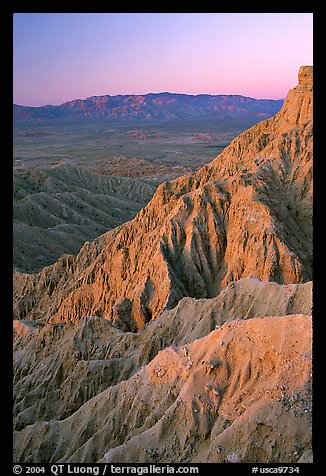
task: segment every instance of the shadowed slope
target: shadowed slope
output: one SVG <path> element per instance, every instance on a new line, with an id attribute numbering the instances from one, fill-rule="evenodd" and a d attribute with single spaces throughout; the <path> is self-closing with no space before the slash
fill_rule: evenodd
<path id="1" fill-rule="evenodd" d="M 13 230 L 13 264 L 18 271 L 35 272 L 52 263 L 64 253 L 77 253 L 86 240 L 92 240 L 109 229 L 133 218 L 136 214 L 150 199 L 154 193 L 155 188 L 140 181 L 124 178 L 102 176 L 80 168 L 66 164 L 58 166 L 39 169 L 14 171 L 13 184 L 14 199 L 13 206 L 14 225 Z"/>

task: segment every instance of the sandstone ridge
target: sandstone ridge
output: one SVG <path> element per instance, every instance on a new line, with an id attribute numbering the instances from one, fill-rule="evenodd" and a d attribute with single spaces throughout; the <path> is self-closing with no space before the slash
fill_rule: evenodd
<path id="1" fill-rule="evenodd" d="M 149 321 L 156 318 L 164 309 L 174 307 L 182 297 L 209 298 L 216 296 L 230 282 L 246 277 L 287 284 L 309 281 L 312 275 L 312 93 L 310 69 L 306 67 L 300 70 L 300 84 L 289 93 L 280 112 L 271 118 L 256 125 L 241 134 L 210 164 L 195 172 L 159 186 L 151 201 L 132 220 L 84 245 L 77 256 L 65 256 L 36 275 L 14 274 L 15 300 L 14 317 L 20 319 L 61 322 L 66 321 L 75 322 L 85 315 L 97 315 L 112 321 L 125 321 L 123 325 L 132 330 L 140 329 Z"/>
<path id="2" fill-rule="evenodd" d="M 148 364 L 160 350 L 172 345 L 181 346 L 207 335 L 218 326 L 235 319 L 247 319 L 263 316 L 279 316 L 293 314 L 312 314 L 312 283 L 281 285 L 274 283 L 266 283 L 250 278 L 244 278 L 230 284 L 215 298 L 198 300 L 188 297 L 182 299 L 174 309 L 164 311 L 158 319 L 153 320 L 138 333 L 123 332 L 113 326 L 105 319 L 93 316 L 84 317 L 75 325 L 50 323 L 43 325 L 24 320 L 14 321 L 14 333 L 15 337 L 14 390 L 15 399 L 14 412 L 14 427 L 19 430 L 35 421 L 55 419 L 60 420 L 70 415 L 91 398 L 106 388 L 130 377 L 144 365 Z"/>

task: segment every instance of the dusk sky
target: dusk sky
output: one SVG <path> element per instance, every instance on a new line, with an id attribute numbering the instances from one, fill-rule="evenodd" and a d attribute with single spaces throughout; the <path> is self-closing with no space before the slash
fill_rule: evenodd
<path id="1" fill-rule="evenodd" d="M 313 13 L 77 13 L 15 13 L 14 18 L 13 72 L 14 78 L 13 90 L 15 104 L 38 106 L 48 104 L 59 104 L 77 98 L 85 98 L 96 95 L 139 94 L 164 91 L 191 94 L 240 94 L 248 97 L 277 99 L 284 98 L 289 90 L 297 85 L 297 76 L 300 65 L 313 65 Z"/>

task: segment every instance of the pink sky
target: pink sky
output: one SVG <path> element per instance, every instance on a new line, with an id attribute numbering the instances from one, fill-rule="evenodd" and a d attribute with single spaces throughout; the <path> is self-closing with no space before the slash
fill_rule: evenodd
<path id="1" fill-rule="evenodd" d="M 286 97 L 287 91 L 297 85 L 297 75 L 300 65 L 313 64 L 313 13 L 164 13 L 58 14 L 53 13 L 41 14 L 14 14 L 14 103 L 32 105 L 57 104 L 77 98 L 84 98 L 95 95 L 142 94 L 165 91 L 192 94 L 239 94 L 252 97 L 277 99 Z"/>

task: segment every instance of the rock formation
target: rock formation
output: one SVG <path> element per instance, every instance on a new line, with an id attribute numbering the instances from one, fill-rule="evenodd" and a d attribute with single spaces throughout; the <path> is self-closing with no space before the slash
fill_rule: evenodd
<path id="1" fill-rule="evenodd" d="M 237 137 L 212 163 L 196 172 L 160 185 L 151 201 L 132 220 L 84 245 L 77 256 L 65 256 L 33 277 L 15 273 L 15 318 L 60 322 L 69 320 L 74 322 L 86 315 L 98 315 L 112 321 L 114 304 L 122 298 L 131 301 L 130 316 L 138 329 L 161 313 L 164 308 L 173 308 L 183 296 L 202 298 L 214 297 L 229 283 L 245 276 L 287 284 L 309 281 L 312 277 L 312 76 L 309 68 L 300 68 L 299 85 L 290 92 L 280 112 L 273 117 L 254 126 Z"/>
<path id="2" fill-rule="evenodd" d="M 83 246 L 77 256 L 66 255 L 34 276 L 14 272 L 14 397 L 14 457 L 19 462 L 311 462 L 311 323 L 312 261 L 312 67 L 300 67 L 298 86 L 290 91 L 279 113 L 242 133 L 210 164 L 194 173 L 160 185 L 152 199 L 134 218 Z"/>
<path id="3" fill-rule="evenodd" d="M 127 379 L 143 365 L 147 365 L 160 350 L 172 345 L 181 346 L 203 337 L 225 322 L 236 319 L 246 319 L 262 316 L 273 316 L 295 314 L 312 314 L 312 283 L 281 285 L 274 283 L 266 283 L 250 278 L 245 278 L 228 285 L 216 298 L 199 300 L 192 298 L 183 298 L 173 310 L 165 310 L 158 319 L 153 320 L 138 333 L 124 332 L 123 309 L 128 309 L 129 303 L 123 303 L 116 314 L 121 319 L 121 323 L 114 322 L 114 327 L 105 319 L 94 316 L 85 316 L 75 325 L 68 323 L 60 323 L 38 324 L 32 321 L 14 320 L 15 354 L 14 371 L 15 369 L 14 389 L 15 401 L 14 416 L 15 428 L 20 429 L 37 420 L 61 419 L 70 415 L 88 400 L 109 386 Z M 40 362 L 45 365 L 40 367 Z"/>
<path id="4" fill-rule="evenodd" d="M 35 462 L 122 462 L 126 463 L 213 462 L 306 462 L 311 456 L 311 318 L 305 314 L 273 317 L 253 318 L 246 321 L 236 320 L 225 324 L 200 339 L 179 347 L 171 346 L 158 353 L 151 362 L 128 379 L 105 388 L 105 383 L 98 389 L 98 393 L 70 416 L 61 420 L 41 421 L 29 425 L 14 435 L 14 453 L 16 461 Z M 79 375 L 90 387 L 101 379 L 108 382 L 115 372 L 125 374 L 127 365 L 122 359 L 101 360 L 93 359 L 88 361 L 81 360 L 70 381 L 66 381 L 66 386 L 71 389 Z M 88 331 L 106 323 L 100 317 L 88 325 Z M 54 384 L 58 385 L 63 380 L 61 366 L 58 365 Z M 218 364 L 207 372 L 207 364 L 218 360 Z M 47 398 L 51 410 L 53 399 Z"/>

